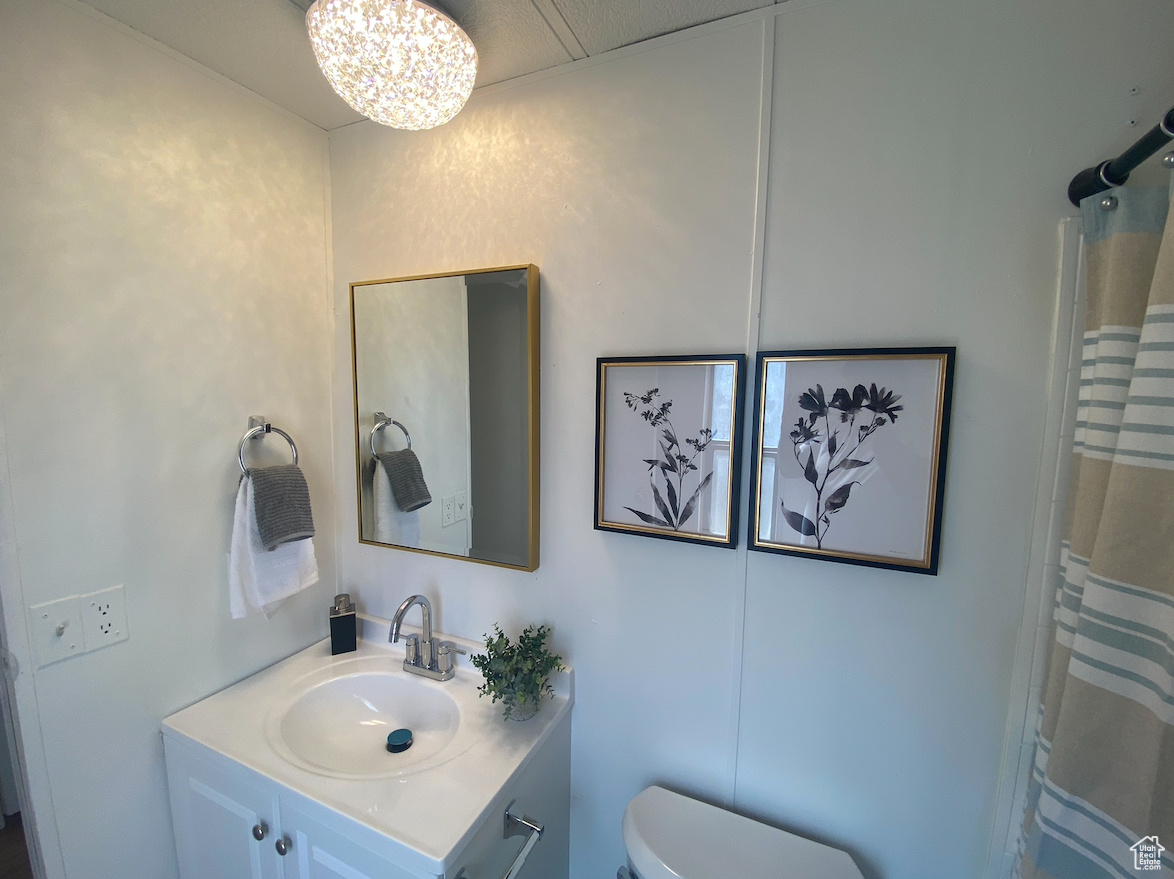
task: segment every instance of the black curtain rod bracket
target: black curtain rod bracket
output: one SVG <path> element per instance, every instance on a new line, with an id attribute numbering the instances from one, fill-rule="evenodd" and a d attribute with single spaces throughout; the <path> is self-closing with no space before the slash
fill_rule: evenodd
<path id="1" fill-rule="evenodd" d="M 1123 184 L 1127 181 L 1130 173 L 1139 165 L 1174 139 L 1174 108 L 1171 108 L 1161 121 L 1118 157 L 1082 171 L 1073 178 L 1068 187 L 1068 197 L 1072 204 L 1078 207 L 1083 198 Z"/>

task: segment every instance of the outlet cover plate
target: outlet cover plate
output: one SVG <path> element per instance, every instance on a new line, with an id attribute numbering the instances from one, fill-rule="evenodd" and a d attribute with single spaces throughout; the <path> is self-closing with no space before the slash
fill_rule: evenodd
<path id="1" fill-rule="evenodd" d="M 83 633 L 82 604 L 78 595 L 40 604 L 29 607 L 30 628 L 36 662 L 38 668 L 84 653 L 87 649 Z"/>
<path id="2" fill-rule="evenodd" d="M 442 497 L 442 527 L 447 527 L 455 524 L 455 497 L 452 495 Z"/>
<path id="3" fill-rule="evenodd" d="M 129 635 L 127 621 L 125 591 L 122 585 L 80 596 L 82 620 L 86 649 L 92 651 L 127 639 Z"/>

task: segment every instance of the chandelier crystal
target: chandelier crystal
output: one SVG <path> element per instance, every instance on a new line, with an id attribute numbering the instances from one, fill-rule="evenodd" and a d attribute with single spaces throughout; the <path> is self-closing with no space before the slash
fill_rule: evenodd
<path id="1" fill-rule="evenodd" d="M 477 52 L 468 36 L 451 18 L 419 0 L 316 0 L 306 13 L 306 24 L 317 62 L 333 89 L 355 110 L 374 121 L 395 128 L 417 130 L 433 128 L 451 120 L 463 107 L 473 89 L 477 68 Z"/>

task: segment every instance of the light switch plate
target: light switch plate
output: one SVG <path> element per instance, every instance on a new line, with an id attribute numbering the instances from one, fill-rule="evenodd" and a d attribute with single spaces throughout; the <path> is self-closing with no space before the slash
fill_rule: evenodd
<path id="1" fill-rule="evenodd" d="M 84 637 L 80 597 L 74 596 L 29 607 L 30 627 L 35 658 L 38 668 L 84 653 L 86 649 Z"/>
<path id="2" fill-rule="evenodd" d="M 467 491 L 462 491 L 455 494 L 455 521 L 462 521 L 466 520 L 468 516 L 467 507 Z"/>

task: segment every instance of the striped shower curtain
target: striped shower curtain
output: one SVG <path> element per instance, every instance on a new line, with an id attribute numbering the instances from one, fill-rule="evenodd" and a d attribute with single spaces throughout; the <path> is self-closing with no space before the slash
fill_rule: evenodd
<path id="1" fill-rule="evenodd" d="M 1025 879 L 1107 879 L 1111 877 L 1174 877 L 1174 222 L 1168 223 L 1172 193 L 1163 189 L 1118 189 L 1116 210 L 1100 210 L 1101 195 L 1086 198 L 1082 204 L 1087 285 L 1087 307 L 1076 432 L 1054 619 L 1054 635 L 1036 737 L 1036 749 L 1015 873 Z"/>

